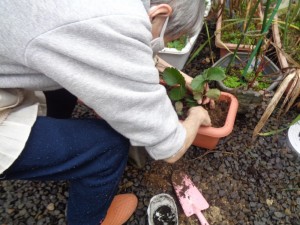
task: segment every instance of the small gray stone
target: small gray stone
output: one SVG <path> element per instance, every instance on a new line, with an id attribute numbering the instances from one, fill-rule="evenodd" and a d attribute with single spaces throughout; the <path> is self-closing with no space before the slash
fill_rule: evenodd
<path id="1" fill-rule="evenodd" d="M 23 209 L 19 211 L 19 215 L 22 216 L 26 215 L 27 213 L 27 209 Z"/>
<path id="2" fill-rule="evenodd" d="M 282 218 L 286 215 L 280 212 L 274 212 L 274 215 L 278 218 Z"/>
<path id="3" fill-rule="evenodd" d="M 258 221 L 254 221 L 254 225 L 266 225 L 266 223 L 264 222 Z"/>
<path id="4" fill-rule="evenodd" d="M 218 195 L 219 193 L 220 198 L 221 197 L 225 196 L 226 192 L 223 190 L 219 190 Z"/>

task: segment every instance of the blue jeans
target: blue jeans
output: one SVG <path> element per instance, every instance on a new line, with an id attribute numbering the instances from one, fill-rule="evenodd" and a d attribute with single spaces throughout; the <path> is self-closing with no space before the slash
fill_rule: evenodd
<path id="1" fill-rule="evenodd" d="M 104 218 L 107 210 L 113 198 L 117 191 L 119 182 L 124 171 L 127 161 L 129 145 L 129 141 L 110 127 L 104 120 L 57 119 L 46 117 L 38 117 L 38 118 L 32 129 L 30 136 L 22 153 L 9 169 L 4 172 L 5 179 L 10 180 L 38 180 L 43 181 L 50 180 L 52 181 L 65 180 L 70 182 L 67 216 L 68 225 L 99 225 L 100 221 Z"/>

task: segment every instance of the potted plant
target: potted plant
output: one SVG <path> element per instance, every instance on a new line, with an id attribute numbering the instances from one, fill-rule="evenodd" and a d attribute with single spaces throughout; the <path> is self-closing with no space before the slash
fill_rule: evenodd
<path id="1" fill-rule="evenodd" d="M 226 68 L 226 74 L 228 75 L 225 81 L 223 82 L 218 81 L 218 85 L 221 90 L 227 91 L 233 93 L 238 97 L 240 105 L 239 112 L 242 113 L 247 112 L 248 108 L 250 104 L 259 105 L 262 101 L 263 94 L 274 90 L 274 89 L 279 83 L 282 77 L 282 75 L 279 69 L 266 55 L 266 51 L 270 44 L 270 40 L 266 38 L 267 33 L 268 33 L 273 20 L 281 3 L 281 0 L 277 0 L 275 6 L 272 5 L 272 0 L 267 0 L 264 9 L 264 14 L 261 26 L 260 34 L 257 39 L 255 39 L 255 46 L 250 53 L 244 53 L 238 52 L 239 45 L 245 37 L 245 33 L 242 34 L 240 38 L 239 43 L 232 54 L 228 54 L 215 63 L 214 66 L 221 66 Z M 245 31 L 246 33 L 251 21 L 247 19 Z M 250 15 L 253 15 L 255 7 L 251 10 Z M 260 2 L 255 2 L 257 7 Z"/>
<path id="2" fill-rule="evenodd" d="M 169 97 L 173 101 L 175 109 L 181 119 L 184 119 L 184 112 L 188 110 L 189 107 L 198 105 L 199 100 L 205 96 L 216 99 L 217 103 L 222 103 L 226 104 L 228 108 L 226 111 L 225 122 L 221 126 L 217 127 L 213 126 L 209 127 L 199 127 L 198 132 L 194 141 L 193 145 L 204 148 L 210 149 L 214 149 L 219 141 L 219 139 L 228 135 L 232 132 L 238 107 L 238 101 L 232 94 L 213 89 L 208 90 L 205 88 L 210 81 L 220 80 L 224 79 L 224 71 L 219 68 L 210 68 L 206 70 L 200 75 L 196 76 L 191 83 L 191 90 L 187 90 L 185 80 L 178 70 L 174 68 L 166 68 L 162 75 L 163 82 L 167 89 Z M 223 116 L 225 112 L 221 109 Z M 215 110 L 211 110 L 210 115 Z"/>
<path id="3" fill-rule="evenodd" d="M 236 55 L 229 53 L 223 57 L 218 60 L 212 67 L 221 67 L 226 69 L 227 76 L 225 80 L 216 82 L 220 90 L 228 92 L 234 94 L 238 99 L 240 105 L 239 109 L 239 113 L 244 113 L 248 111 L 249 105 L 260 105 L 263 99 L 263 95 L 267 92 L 270 92 L 274 90 L 281 80 L 282 76 L 278 67 L 267 57 L 263 55 L 258 61 L 257 65 L 255 65 L 257 61 L 253 58 L 249 68 L 250 69 L 245 70 L 245 69 L 246 65 L 249 61 L 250 56 L 249 53 L 242 52 L 238 52 Z M 245 75 L 243 74 L 246 71 Z"/>
<path id="4" fill-rule="evenodd" d="M 218 17 L 216 26 L 215 39 L 215 44 L 220 50 L 220 55 L 221 57 L 225 55 L 233 50 L 238 49 L 238 51 L 247 52 L 251 51 L 255 47 L 256 39 L 259 37 L 261 28 L 261 22 L 263 19 L 262 7 L 261 6 L 260 1 L 249 1 L 239 0 L 235 1 L 229 0 L 220 0 L 220 6 L 218 12 Z"/>

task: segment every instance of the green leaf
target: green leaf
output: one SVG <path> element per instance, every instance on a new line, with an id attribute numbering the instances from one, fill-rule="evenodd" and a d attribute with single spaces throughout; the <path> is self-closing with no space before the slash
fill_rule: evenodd
<path id="1" fill-rule="evenodd" d="M 198 92 L 202 92 L 204 89 L 205 80 L 202 75 L 199 75 L 197 76 L 192 80 L 191 85 L 192 90 Z"/>
<path id="2" fill-rule="evenodd" d="M 195 100 L 199 100 L 203 98 L 203 94 L 199 92 L 195 92 L 193 93 L 194 97 Z"/>
<path id="3" fill-rule="evenodd" d="M 276 130 L 275 130 L 263 133 L 257 133 L 261 136 L 269 136 L 280 133 L 281 132 L 287 129 L 288 128 L 284 128 Z"/>
<path id="4" fill-rule="evenodd" d="M 169 91 L 169 96 L 171 100 L 176 101 L 181 100 L 185 95 L 186 91 L 185 87 L 178 86 L 180 87 L 176 87 Z"/>
<path id="5" fill-rule="evenodd" d="M 199 106 L 199 104 L 195 101 L 193 102 L 187 102 L 187 105 L 190 109 L 192 107 Z"/>
<path id="6" fill-rule="evenodd" d="M 181 73 L 175 68 L 171 67 L 165 69 L 162 75 L 163 76 L 163 80 L 170 86 L 173 86 L 177 84 L 184 86 L 185 86 L 185 80 Z"/>
<path id="7" fill-rule="evenodd" d="M 180 38 L 173 41 L 167 43 L 167 47 L 170 48 L 174 48 L 178 50 L 179 51 L 180 51 L 186 46 L 187 40 L 187 35 L 184 35 L 180 37 Z"/>
<path id="8" fill-rule="evenodd" d="M 194 104 L 195 102 L 197 105 L 197 102 L 195 101 L 196 100 L 190 97 L 186 98 L 185 100 L 187 104 L 192 103 Z"/>
<path id="9" fill-rule="evenodd" d="M 261 133 L 257 133 L 261 136 L 269 136 L 280 133 L 281 132 L 287 129 L 291 126 L 295 124 L 299 121 L 300 121 L 300 113 L 287 127 L 275 130 L 274 130 L 267 132 Z"/>
<path id="10" fill-rule="evenodd" d="M 207 70 L 207 80 L 214 81 L 220 81 L 224 80 L 226 76 L 225 73 L 224 69 L 220 67 L 212 67 L 208 69 Z"/>
<path id="11" fill-rule="evenodd" d="M 197 76 L 202 76 L 205 81 L 209 80 L 207 78 L 207 72 L 208 70 L 207 69 L 205 70 L 199 75 Z"/>
<path id="12" fill-rule="evenodd" d="M 206 96 L 211 99 L 216 100 L 218 100 L 220 96 L 221 93 L 219 89 L 211 89 L 207 91 Z"/>
<path id="13" fill-rule="evenodd" d="M 223 82 L 225 86 L 231 88 L 235 88 L 239 87 L 243 85 L 242 81 L 237 77 L 229 76 L 227 76 L 225 80 Z"/>
<path id="14" fill-rule="evenodd" d="M 291 123 L 289 126 L 291 126 L 295 124 L 299 121 L 300 121 L 300 113 Z"/>

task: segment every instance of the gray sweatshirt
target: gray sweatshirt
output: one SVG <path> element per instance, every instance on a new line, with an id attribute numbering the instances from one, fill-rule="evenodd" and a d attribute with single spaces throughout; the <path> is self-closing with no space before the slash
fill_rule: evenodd
<path id="1" fill-rule="evenodd" d="M 128 138 L 133 146 L 145 146 L 150 155 L 155 159 L 163 159 L 174 155 L 183 145 L 186 134 L 184 128 L 180 123 L 163 86 L 159 85 L 159 75 L 154 65 L 150 43 L 152 38 L 151 31 L 151 24 L 148 17 L 149 1 L 133 0 L 43 0 L 0 0 L 0 88 L 22 88 L 36 90 L 48 90 L 64 87 L 93 109 L 117 131 Z"/>

